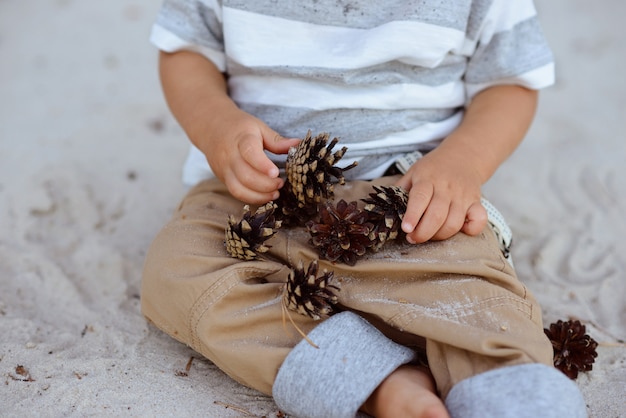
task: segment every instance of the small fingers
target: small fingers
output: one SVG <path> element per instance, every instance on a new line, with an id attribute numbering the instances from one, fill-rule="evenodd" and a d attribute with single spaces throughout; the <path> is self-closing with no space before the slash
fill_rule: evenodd
<path id="1" fill-rule="evenodd" d="M 279 189 L 284 185 L 284 180 L 278 177 L 274 178 L 270 177 L 251 166 L 241 157 L 235 163 L 231 165 L 231 169 L 225 176 L 224 181 L 232 195 L 240 200 L 250 203 L 265 203 L 270 200 L 274 200 L 278 198 L 279 194 Z"/>
<path id="2" fill-rule="evenodd" d="M 439 229 L 431 238 L 433 240 L 444 240 L 449 238 L 461 231 L 465 224 L 466 217 L 466 213 L 465 208 L 457 204 L 452 203 L 446 219 L 442 226 Z"/>
<path id="3" fill-rule="evenodd" d="M 476 202 L 471 205 L 467 211 L 466 215 L 466 219 L 461 231 L 469 235 L 474 236 L 480 234 L 486 226 L 488 219 L 487 213 L 485 209 L 480 202 Z"/>
<path id="4" fill-rule="evenodd" d="M 249 134 L 240 139 L 237 144 L 239 152 L 245 162 L 256 170 L 272 178 L 278 177 L 279 173 L 279 169 L 267 156 L 264 151 L 263 142 L 257 137 L 255 135 Z"/>
<path id="5" fill-rule="evenodd" d="M 247 186 L 241 182 L 233 172 L 230 172 L 225 176 L 224 181 L 227 186 L 229 191 L 233 197 L 243 202 L 253 204 L 263 204 L 269 201 L 277 199 L 279 195 L 278 188 L 268 192 L 260 191 Z"/>
<path id="6" fill-rule="evenodd" d="M 414 184 L 409 193 L 409 200 L 402 224 L 402 229 L 406 234 L 407 241 L 414 244 L 418 244 L 431 240 L 444 240 L 449 238 L 461 231 L 469 235 L 478 235 L 484 228 L 487 222 L 487 214 L 480 202 L 476 201 L 468 206 L 461 201 L 451 200 L 447 193 L 437 193 L 432 185 L 426 182 Z"/>
<path id="7" fill-rule="evenodd" d="M 407 235 L 408 242 L 417 243 L 422 243 L 434 238 L 437 233 L 443 228 L 447 221 L 450 210 L 450 200 L 439 197 L 435 195 L 429 203 L 420 220 L 412 233 Z"/>
<path id="8" fill-rule="evenodd" d="M 407 234 L 407 238 L 411 243 L 413 233 L 430 203 L 434 192 L 433 184 L 427 183 L 415 183 L 410 189 L 408 202 L 401 226 L 402 230 Z M 402 182 L 397 182 L 397 186 L 408 188 L 408 185 L 402 186 Z"/>
<path id="9" fill-rule="evenodd" d="M 276 154 L 286 154 L 290 148 L 298 145 L 301 140 L 296 138 L 287 139 L 276 133 L 270 130 L 270 132 L 263 134 L 264 141 L 264 145 L 266 149 Z"/>

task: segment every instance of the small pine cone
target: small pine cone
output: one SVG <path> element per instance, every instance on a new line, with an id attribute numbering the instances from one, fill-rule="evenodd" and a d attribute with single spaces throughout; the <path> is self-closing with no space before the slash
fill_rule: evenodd
<path id="1" fill-rule="evenodd" d="M 369 213 L 369 218 L 374 226 L 370 234 L 370 239 L 375 242 L 372 247 L 376 252 L 384 245 L 386 241 L 396 239 L 401 230 L 401 223 L 407 207 L 408 199 L 407 193 L 403 188 L 395 186 L 383 187 L 373 186 L 375 193 L 369 193 L 370 198 L 360 200 L 366 203 L 364 210 Z"/>
<path id="2" fill-rule="evenodd" d="M 305 225 L 310 220 L 317 216 L 318 212 L 318 203 L 311 203 L 299 208 L 298 200 L 296 196 L 292 191 L 290 183 L 287 180 L 280 192 L 279 198 L 273 202 L 276 203 L 277 207 L 275 214 L 277 219 L 281 219 L 284 227 L 293 227 Z"/>
<path id="3" fill-rule="evenodd" d="M 333 199 L 334 191 L 333 176 L 341 185 L 345 184 L 344 172 L 356 166 L 357 161 L 344 168 L 340 168 L 334 165 L 341 159 L 347 150 L 346 146 L 332 154 L 332 150 L 339 138 L 335 138 L 328 144 L 329 134 L 325 133 L 320 134 L 313 138 L 310 130 L 306 136 L 297 146 L 290 149 L 287 158 L 286 165 L 287 181 L 292 185 L 292 191 L 296 197 L 299 208 L 319 203 L 324 199 Z"/>
<path id="4" fill-rule="evenodd" d="M 333 305 L 337 303 L 337 297 L 334 291 L 340 291 L 339 287 L 330 283 L 333 279 L 335 273 L 323 270 L 322 275 L 318 277 L 318 261 L 314 260 L 309 265 L 307 271 L 304 270 L 302 261 L 299 262 L 298 267 L 290 272 L 288 278 L 285 288 L 285 297 L 284 302 L 287 308 L 300 314 L 305 315 L 315 320 L 331 315 L 334 310 Z"/>
<path id="5" fill-rule="evenodd" d="M 590 371 L 597 355 L 596 349 L 598 344 L 593 338 L 586 334 L 586 327 L 577 320 L 571 320 L 565 321 L 559 320 L 555 323 L 551 323 L 549 329 L 544 329 L 545 333 L 551 341 L 554 352 L 554 365 L 571 379 L 576 379 L 579 373 Z"/>
<path id="6" fill-rule="evenodd" d="M 225 231 L 225 243 L 227 252 L 233 257 L 243 260 L 253 260 L 258 259 L 260 254 L 268 251 L 270 246 L 266 245 L 265 241 L 272 237 L 281 226 L 281 220 L 275 220 L 274 213 L 276 206 L 272 201 L 257 208 L 253 216 L 248 205 L 244 205 L 244 212 L 242 220 L 238 222 L 233 215 L 229 215 L 228 225 Z"/>
<path id="7" fill-rule="evenodd" d="M 306 226 L 311 236 L 311 242 L 319 250 L 322 257 L 330 261 L 334 262 L 339 260 L 349 265 L 355 265 L 358 257 L 362 256 L 373 243 L 369 235 L 373 225 L 368 222 L 368 213 L 358 209 L 356 201 L 349 203 L 342 199 L 337 203 L 336 208 L 330 201 L 320 206 L 319 223 L 314 220 L 307 222 Z"/>

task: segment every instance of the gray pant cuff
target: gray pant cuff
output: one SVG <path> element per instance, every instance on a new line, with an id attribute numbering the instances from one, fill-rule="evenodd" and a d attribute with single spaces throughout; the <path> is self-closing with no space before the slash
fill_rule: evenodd
<path id="1" fill-rule="evenodd" d="M 282 411 L 300 418 L 354 418 L 358 410 L 382 381 L 398 367 L 415 359 L 415 352 L 390 340 L 377 329 L 359 316 L 350 312 L 342 312 L 327 319 L 307 335 L 320 348 L 316 348 L 303 340 L 290 352 L 279 370 L 273 386 L 273 396 L 277 405 Z"/>
<path id="2" fill-rule="evenodd" d="M 564 417 L 573 418 L 587 418 L 586 405 L 583 398 L 576 384 L 557 369 L 540 364 L 526 364 L 492 370 L 464 380 L 455 385 L 449 393 L 445 403 L 452 418 L 560 418 Z"/>

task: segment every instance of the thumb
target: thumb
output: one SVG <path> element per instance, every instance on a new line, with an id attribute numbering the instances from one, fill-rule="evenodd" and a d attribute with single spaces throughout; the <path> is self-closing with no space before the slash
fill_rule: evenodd
<path id="1" fill-rule="evenodd" d="M 394 185 L 402 188 L 408 192 L 411 188 L 412 184 L 412 180 L 411 175 L 407 173 L 403 175 L 396 181 Z"/>
<path id="2" fill-rule="evenodd" d="M 286 154 L 291 147 L 297 146 L 301 139 L 295 138 L 286 138 L 279 134 L 277 132 L 266 126 L 265 126 L 262 133 L 264 148 L 276 154 Z"/>

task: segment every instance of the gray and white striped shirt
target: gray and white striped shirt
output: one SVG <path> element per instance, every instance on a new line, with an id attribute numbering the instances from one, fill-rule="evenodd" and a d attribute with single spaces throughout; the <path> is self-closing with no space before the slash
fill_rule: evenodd
<path id="1" fill-rule="evenodd" d="M 498 84 L 518 84 L 534 90 L 548 86 L 554 82 L 553 57 L 541 31 L 532 0 L 387 0 L 383 1 L 347 0 L 165 0 L 152 30 L 151 41 L 162 51 L 192 50 L 204 55 L 227 75 L 230 95 L 242 109 L 258 117 L 285 137 L 303 137 L 309 128 L 313 133 L 328 132 L 349 148 L 343 162 L 359 161 L 358 168 L 345 172 L 348 178 L 376 178 L 399 156 L 411 151 L 432 149 L 460 123 L 465 105 L 481 90 Z M 193 146 L 185 168 L 184 182 L 191 184 L 212 175 L 204 156 Z M 270 156 L 278 162 L 285 156 Z"/>

